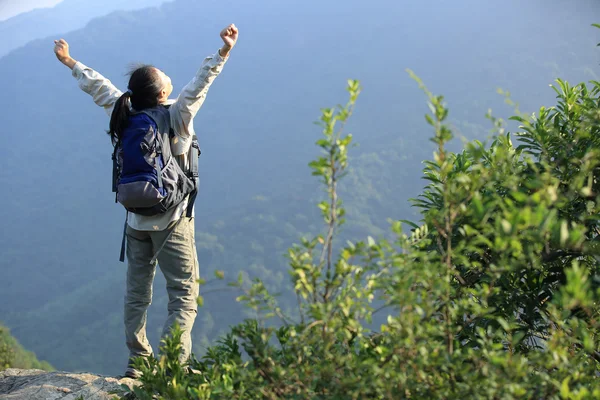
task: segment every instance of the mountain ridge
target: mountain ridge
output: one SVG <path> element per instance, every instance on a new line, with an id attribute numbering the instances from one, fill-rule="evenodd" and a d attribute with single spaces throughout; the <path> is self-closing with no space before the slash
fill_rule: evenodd
<path id="1" fill-rule="evenodd" d="M 40 39 L 52 35 L 59 36 L 85 27 L 91 20 L 119 10 L 128 11 L 142 8 L 159 6 L 170 0 L 133 0 L 126 2 L 114 0 L 107 0 L 100 2 L 92 2 L 80 0 L 65 0 L 52 7 L 38 8 L 17 15 L 0 22 L 0 36 L 11 39 L 0 42 L 0 58 L 36 39 Z"/>

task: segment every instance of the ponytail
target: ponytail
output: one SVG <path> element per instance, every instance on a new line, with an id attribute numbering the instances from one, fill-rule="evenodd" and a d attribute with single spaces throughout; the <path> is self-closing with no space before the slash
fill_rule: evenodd
<path id="1" fill-rule="evenodd" d="M 131 108 L 138 112 L 148 108 L 156 107 L 158 104 L 158 97 L 164 84 L 155 67 L 151 65 L 142 65 L 132 67 L 127 91 L 116 101 L 111 116 L 108 132 L 114 146 L 121 140 L 122 132 L 126 129 L 132 112 Z"/>
<path id="2" fill-rule="evenodd" d="M 113 145 L 115 145 L 119 142 L 121 138 L 121 134 L 127 126 L 129 118 L 131 114 L 130 105 L 131 93 L 132 92 L 128 90 L 118 99 L 114 106 L 111 116 L 109 127 L 109 132 Z"/>

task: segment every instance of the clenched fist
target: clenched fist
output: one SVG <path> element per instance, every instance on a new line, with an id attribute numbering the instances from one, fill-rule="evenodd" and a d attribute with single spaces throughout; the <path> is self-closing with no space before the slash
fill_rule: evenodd
<path id="1" fill-rule="evenodd" d="M 54 40 L 55 45 L 54 48 L 54 52 L 58 60 L 62 63 L 68 67 L 72 69 L 76 62 L 70 55 L 69 50 L 69 44 L 63 39 L 58 40 Z"/>
<path id="2" fill-rule="evenodd" d="M 220 53 L 222 57 L 226 57 L 230 51 L 235 45 L 237 41 L 239 32 L 237 27 L 233 23 L 222 30 L 220 34 L 221 38 L 225 45 L 221 48 Z"/>

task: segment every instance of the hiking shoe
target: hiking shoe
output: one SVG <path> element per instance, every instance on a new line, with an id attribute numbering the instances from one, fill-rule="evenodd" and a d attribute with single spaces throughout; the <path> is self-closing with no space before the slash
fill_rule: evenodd
<path id="1" fill-rule="evenodd" d="M 142 372 L 139 370 L 135 368 L 135 366 L 134 359 L 130 358 L 128 362 L 126 370 L 124 376 L 130 378 L 134 379 L 138 379 L 142 376 Z M 153 357 L 153 355 L 151 355 L 144 359 L 144 365 L 149 368 L 149 361 L 148 359 Z"/>
<path id="2" fill-rule="evenodd" d="M 126 370 L 124 376 L 128 378 L 135 379 L 139 379 L 142 375 L 141 371 L 140 371 L 136 369 L 132 366 L 131 365 L 126 368 Z"/>

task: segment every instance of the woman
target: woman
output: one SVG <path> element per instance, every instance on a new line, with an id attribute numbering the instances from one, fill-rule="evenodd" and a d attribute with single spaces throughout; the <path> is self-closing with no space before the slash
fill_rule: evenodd
<path id="1" fill-rule="evenodd" d="M 132 361 L 134 357 L 152 357 L 153 351 L 146 337 L 146 314 L 152 298 L 152 286 L 157 261 L 166 279 L 169 299 L 168 308 L 168 317 L 163 329 L 163 337 L 168 334 L 174 324 L 178 324 L 183 332 L 180 362 L 186 362 L 191 354 L 191 332 L 197 312 L 198 280 L 198 265 L 194 234 L 194 219 L 186 216 L 188 197 L 181 204 L 165 213 L 154 216 L 145 216 L 128 212 L 126 228 L 127 245 L 126 249 L 128 264 L 124 315 L 126 342 L 129 349 L 129 361 L 125 376 L 139 378 L 139 371 L 133 368 Z M 79 87 L 91 96 L 96 104 L 104 108 L 110 117 L 110 132 L 113 142 L 127 124 L 127 118 L 132 111 L 140 111 L 162 105 L 169 106 L 170 124 L 174 132 L 171 142 L 171 151 L 184 171 L 188 170 L 188 154 L 194 134 L 193 119 L 203 103 L 209 87 L 219 74 L 238 38 L 238 29 L 232 24 L 221 31 L 220 35 L 224 44 L 215 55 L 207 57 L 192 81 L 187 84 L 176 100 L 168 100 L 173 88 L 170 78 L 162 71 L 152 66 L 144 65 L 132 71 L 127 92 L 121 92 L 107 79 L 92 69 L 75 60 L 70 56 L 68 43 L 63 39 L 55 40 L 54 52 L 59 61 L 72 70 L 72 75 L 77 79 Z"/>

